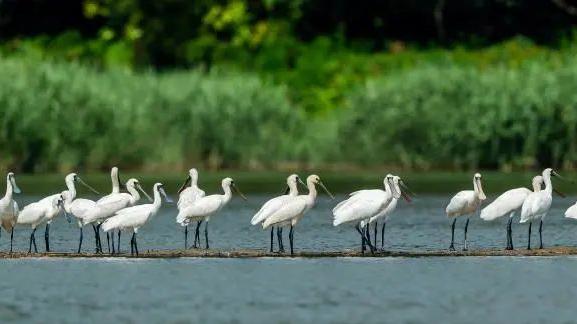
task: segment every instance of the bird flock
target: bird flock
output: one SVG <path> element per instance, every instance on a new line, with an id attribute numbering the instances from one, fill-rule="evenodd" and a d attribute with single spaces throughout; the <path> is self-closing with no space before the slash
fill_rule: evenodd
<path id="1" fill-rule="evenodd" d="M 13 195 L 21 192 L 17 185 L 14 173 L 10 172 L 6 177 L 6 194 L 0 201 L 0 225 L 5 232 L 10 233 L 10 252 L 13 252 L 13 235 L 15 226 L 31 226 L 28 252 L 38 252 L 35 235 L 37 227 L 45 223 L 45 251 L 50 252 L 50 224 L 59 215 L 63 213 L 69 223 L 75 220 L 79 228 L 78 253 L 82 252 L 83 230 L 88 224 L 93 228 L 96 253 L 104 253 L 100 234 L 102 230 L 106 235 L 108 254 L 120 254 L 121 232 L 131 231 L 130 247 L 131 255 L 138 255 L 137 233 L 139 229 L 158 213 L 163 201 L 172 203 L 162 183 L 154 183 L 152 197 L 144 190 L 137 179 L 132 178 L 122 184 L 118 168 L 112 167 L 111 172 L 112 191 L 96 201 L 77 197 L 76 185 L 80 184 L 96 194 L 101 194 L 85 182 L 75 172 L 65 176 L 66 190 L 46 197 L 20 208 Z M 551 206 L 553 192 L 561 194 L 553 188 L 551 177 L 560 177 L 558 173 L 549 168 L 533 178 L 532 190 L 522 187 L 506 191 L 482 209 L 483 203 L 487 198 L 483 190 L 481 174 L 477 173 L 473 175 L 473 190 L 460 191 L 452 197 L 445 210 L 451 224 L 451 241 L 448 250 L 454 250 L 456 218 L 465 218 L 463 251 L 468 249 L 467 233 L 470 216 L 477 214 L 485 221 L 493 221 L 505 216 L 509 217 L 506 230 L 506 250 L 513 250 L 512 221 L 516 212 L 521 211 L 520 223 L 528 223 L 528 234 L 527 249 L 531 249 L 531 238 L 532 222 L 539 222 L 539 248 L 543 248 L 542 232 L 543 222 Z M 383 178 L 383 188 L 359 190 L 351 193 L 332 209 L 333 225 L 351 224 L 360 236 L 362 253 L 368 250 L 373 254 L 377 249 L 378 226 L 381 222 L 381 243 L 380 250 L 384 250 L 384 238 L 386 224 L 401 198 L 410 203 L 415 195 L 398 175 L 388 174 Z M 317 175 L 309 175 L 304 182 L 295 173 L 286 178 L 287 189 L 283 195 L 267 200 L 251 219 L 250 223 L 265 230 L 270 229 L 270 252 L 274 252 L 275 233 L 279 252 L 284 254 L 283 229 L 288 227 L 290 255 L 294 255 L 294 237 L 295 227 L 307 212 L 314 207 L 318 193 L 317 187 L 323 189 L 330 198 L 335 199 Z M 198 171 L 192 168 L 178 192 L 176 223 L 184 228 L 184 247 L 189 248 L 188 240 L 189 226 L 194 230 L 194 240 L 191 248 L 201 248 L 201 227 L 204 222 L 204 234 L 205 248 L 209 250 L 208 226 L 210 219 L 229 203 L 234 191 L 243 199 L 247 199 L 237 187 L 232 178 L 224 178 L 221 183 L 223 194 L 207 195 L 198 185 Z M 566 211 L 565 217 L 577 219 L 577 202 Z M 299 194 L 299 184 L 307 189 L 308 194 Z M 139 204 L 143 196 L 147 199 L 147 203 Z"/>

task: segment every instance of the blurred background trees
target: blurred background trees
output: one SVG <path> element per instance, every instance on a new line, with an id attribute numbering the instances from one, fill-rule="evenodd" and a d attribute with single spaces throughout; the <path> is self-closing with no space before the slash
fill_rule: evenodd
<path id="1" fill-rule="evenodd" d="M 411 168 L 462 168 L 477 167 L 510 169 L 549 165 L 574 168 L 577 100 L 572 87 L 577 79 L 574 27 L 577 22 L 577 2 L 566 0 L 523 1 L 519 0 L 382 0 L 378 1 L 322 0 L 176 0 L 156 1 L 134 0 L 27 0 L 0 0 L 0 85 L 0 119 L 5 127 L 0 139 L 7 151 L 0 159 L 0 164 L 29 171 L 67 169 L 79 164 L 103 169 L 111 158 L 128 167 L 169 169 L 186 165 L 190 160 L 217 168 L 275 168 L 296 163 L 302 166 L 352 164 Z M 236 148 L 226 140 L 243 133 L 242 127 L 264 128 L 253 140 L 248 136 Z M 58 113 L 73 121 L 86 121 L 75 132 L 57 125 Z M 160 147 L 147 145 L 159 138 L 168 133 L 171 141 Z M 32 121 L 45 122 L 50 113 L 55 119 L 49 124 L 38 126 Z M 111 145 L 106 144 L 122 133 L 129 135 Z M 221 117 L 226 115 L 225 130 L 218 132 Z M 161 110 L 163 115 L 150 126 L 147 118 L 154 119 Z M 91 82 L 78 82 L 79 75 Z"/>

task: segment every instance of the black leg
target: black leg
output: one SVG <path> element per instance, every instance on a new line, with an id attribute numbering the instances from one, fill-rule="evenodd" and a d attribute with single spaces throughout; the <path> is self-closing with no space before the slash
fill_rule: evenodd
<path id="1" fill-rule="evenodd" d="M 111 236 L 112 255 L 113 253 L 114 255 L 116 251 L 115 250 L 114 234 L 114 231 L 111 231 L 110 238 Z"/>
<path id="2" fill-rule="evenodd" d="M 14 228 L 13 226 L 11 230 L 10 241 L 10 253 L 14 252 L 13 251 L 13 240 Z"/>
<path id="3" fill-rule="evenodd" d="M 467 237 L 467 233 L 469 221 L 469 218 L 467 218 L 464 230 L 464 244 L 463 251 L 467 251 L 468 250 Z"/>
<path id="4" fill-rule="evenodd" d="M 386 221 L 385 221 L 382 226 L 381 233 L 381 250 L 384 250 L 384 237 L 386 236 L 384 236 L 386 224 Z"/>
<path id="5" fill-rule="evenodd" d="M 79 244 L 77 253 L 80 253 L 81 252 L 81 248 L 83 239 L 83 229 L 84 228 L 80 227 L 80 231 Z"/>
<path id="6" fill-rule="evenodd" d="M 37 246 L 35 240 L 35 234 L 36 228 L 35 228 L 32 233 L 32 240 L 34 248 L 35 253 L 38 253 Z"/>
<path id="7" fill-rule="evenodd" d="M 532 222 L 529 222 L 528 237 L 528 241 L 527 250 L 531 250 L 531 232 Z"/>
<path id="8" fill-rule="evenodd" d="M 134 232 L 133 234 L 130 241 L 131 255 L 132 257 L 134 254 Z"/>
<path id="9" fill-rule="evenodd" d="M 456 218 L 455 218 L 452 223 L 451 228 L 452 233 L 451 236 L 451 243 L 449 249 L 451 251 L 455 251 L 454 242 L 454 232 L 455 228 Z"/>
<path id="10" fill-rule="evenodd" d="M 506 231 L 506 250 L 511 250 L 511 231 L 512 217 L 510 217 L 507 224 Z"/>
<path id="11" fill-rule="evenodd" d="M 44 237 L 45 239 L 45 250 L 46 252 L 50 252 L 49 237 L 49 231 L 50 225 L 51 224 L 47 223 L 45 229 Z"/>
<path id="12" fill-rule="evenodd" d="M 290 252 L 292 257 L 294 255 L 293 246 L 293 239 L 294 241 L 293 232 L 293 227 L 291 223 L 291 225 L 289 234 L 290 248 Z"/>
<path id="13" fill-rule="evenodd" d="M 208 220 L 205 225 L 205 231 L 204 229 L 205 239 L 205 248 L 208 249 L 209 249 L 208 232 Z"/>
<path id="14" fill-rule="evenodd" d="M 96 227 L 96 231 L 98 244 L 98 248 L 100 253 L 103 253 L 102 246 L 102 244 L 100 234 L 100 230 L 101 224 L 98 224 Z"/>
<path id="15" fill-rule="evenodd" d="M 29 241 L 29 248 L 28 253 L 31 253 L 32 251 L 32 242 L 35 230 L 36 229 L 33 229 L 30 236 Z"/>
<path id="16" fill-rule="evenodd" d="M 378 221 L 375 221 L 374 228 L 374 245 L 376 248 L 377 244 L 377 239 L 378 225 Z M 367 225 L 369 225 L 368 223 Z"/>
<path id="17" fill-rule="evenodd" d="M 360 224 L 358 224 L 354 227 L 361 236 L 361 251 L 363 255 L 366 249 L 365 241 L 365 237 L 363 232 L 360 228 Z"/>
<path id="18" fill-rule="evenodd" d="M 280 253 L 284 253 L 285 252 L 284 247 L 282 235 L 282 227 L 277 227 L 277 239 L 279 247 L 279 251 Z"/>
<path id="19" fill-rule="evenodd" d="M 94 230 L 95 244 L 95 252 L 98 253 L 99 253 L 99 244 L 97 230 L 96 226 L 93 224 L 92 223 L 93 232 Z"/>
<path id="20" fill-rule="evenodd" d="M 271 226 L 270 237 L 270 247 L 269 252 L 272 253 L 273 251 L 274 232 L 274 226 Z"/>
<path id="21" fill-rule="evenodd" d="M 366 226 L 365 232 L 366 234 L 365 241 L 367 245 L 368 245 L 372 255 L 373 254 L 374 254 L 375 249 L 371 241 L 370 232 L 370 227 L 368 223 Z"/>
<path id="22" fill-rule="evenodd" d="M 110 255 L 111 250 L 110 243 L 109 233 L 107 231 L 106 235 L 107 239 L 107 244 L 108 252 Z"/>
<path id="23" fill-rule="evenodd" d="M 202 222 L 203 221 L 198 221 L 197 224 L 195 232 L 195 239 L 193 247 L 196 248 L 200 247 L 200 236 L 199 232 L 200 230 L 200 226 Z"/>
<path id="24" fill-rule="evenodd" d="M 118 230 L 118 237 L 117 248 L 117 252 L 119 255 L 121 251 L 120 250 L 120 246 L 121 230 Z"/>
<path id="25" fill-rule="evenodd" d="M 543 249 L 542 232 L 543 222 L 541 219 L 540 223 L 539 230 L 540 246 L 539 249 Z"/>
<path id="26" fill-rule="evenodd" d="M 186 225 L 184 231 L 185 239 L 184 248 L 187 249 L 188 233 L 188 225 Z"/>
<path id="27" fill-rule="evenodd" d="M 137 245 L 137 237 L 136 232 L 133 233 L 133 238 L 134 249 L 137 257 L 138 255 L 139 257 L 139 253 Z"/>

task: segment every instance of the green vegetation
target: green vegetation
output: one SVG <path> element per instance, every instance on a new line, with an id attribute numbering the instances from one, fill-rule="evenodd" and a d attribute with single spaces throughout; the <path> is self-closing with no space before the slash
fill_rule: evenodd
<path id="1" fill-rule="evenodd" d="M 525 169 L 543 165 L 573 169 L 577 160 L 577 97 L 574 90 L 577 79 L 576 48 L 569 46 L 556 51 L 521 40 L 515 40 L 480 50 L 437 50 L 371 54 L 326 49 L 315 59 L 305 59 L 292 70 L 251 72 L 225 64 L 215 65 L 208 71 L 198 69 L 160 72 L 132 70 L 120 67 L 98 68 L 79 63 L 54 61 L 32 55 L 0 57 L 0 120 L 2 124 L 0 166 L 16 170 L 41 171 L 83 168 L 103 170 L 114 164 L 133 169 L 160 170 L 180 170 L 196 165 L 206 168 L 290 169 L 312 167 L 397 167 L 417 170 L 487 168 L 506 170 Z"/>

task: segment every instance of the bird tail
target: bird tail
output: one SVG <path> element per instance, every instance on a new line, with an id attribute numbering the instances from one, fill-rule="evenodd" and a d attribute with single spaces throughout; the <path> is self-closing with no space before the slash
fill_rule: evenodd
<path id="1" fill-rule="evenodd" d="M 265 216 L 262 210 L 255 214 L 251 220 L 251 224 L 254 225 L 256 225 L 260 223 L 265 219 Z"/>
<path id="2" fill-rule="evenodd" d="M 187 219 L 185 215 L 181 210 L 176 217 L 176 222 L 181 225 L 184 226 L 186 226 L 188 223 Z"/>

